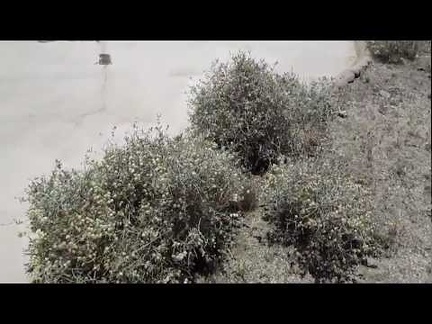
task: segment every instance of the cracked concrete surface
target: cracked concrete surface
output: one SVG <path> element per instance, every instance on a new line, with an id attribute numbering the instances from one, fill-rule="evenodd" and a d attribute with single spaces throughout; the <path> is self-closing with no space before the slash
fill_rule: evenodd
<path id="1" fill-rule="evenodd" d="M 24 219 L 26 206 L 14 198 L 22 196 L 30 179 L 48 172 L 52 169 L 56 158 L 63 160 L 66 167 L 79 167 L 87 150 L 91 147 L 98 149 L 106 142 L 113 126 L 117 126 L 118 139 L 136 121 L 145 126 L 154 124 L 158 113 L 162 113 L 162 121 L 169 124 L 173 134 L 182 130 L 187 124 L 186 90 L 191 83 L 197 80 L 215 59 L 226 60 L 230 53 L 240 49 L 251 51 L 252 56 L 265 59 L 268 63 L 279 62 L 276 69 L 281 72 L 295 71 L 305 80 L 338 74 L 353 63 L 356 55 L 353 42 L 209 42 L 205 41 L 177 42 L 53 42 L 44 43 L 32 42 L 0 42 L 0 282 L 26 282 L 23 251 L 26 242 L 17 236 L 18 226 L 13 223 L 14 219 Z M 95 64 L 101 52 L 110 54 L 113 64 L 105 67 Z"/>

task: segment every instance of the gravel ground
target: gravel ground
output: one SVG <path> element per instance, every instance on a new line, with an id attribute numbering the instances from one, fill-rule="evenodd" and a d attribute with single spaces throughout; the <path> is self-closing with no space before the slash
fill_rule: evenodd
<path id="1" fill-rule="evenodd" d="M 431 99 L 430 50 L 428 55 L 424 53 L 413 62 L 406 62 L 402 65 L 387 65 L 375 62 L 353 83 L 335 93 L 335 101 L 344 112 L 344 118 L 337 118 L 331 123 L 330 130 L 331 145 L 337 157 L 346 160 L 349 172 L 360 179 L 365 179 L 374 192 L 372 204 L 377 226 L 381 226 L 392 244 L 384 257 L 369 262 L 376 267 L 358 267 L 359 282 L 380 283 L 432 283 L 432 229 L 431 206 Z M 267 246 L 264 238 L 269 226 L 262 220 L 259 209 L 247 216 L 246 221 L 247 226 L 243 230 L 223 272 L 212 278 L 211 282 L 248 282 L 309 283 L 314 281 L 309 277 L 302 278 L 287 257 L 287 252 L 283 247 Z"/>

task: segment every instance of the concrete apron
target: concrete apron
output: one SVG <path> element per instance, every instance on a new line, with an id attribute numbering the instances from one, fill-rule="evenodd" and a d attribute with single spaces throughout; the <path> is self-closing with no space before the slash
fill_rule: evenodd
<path id="1" fill-rule="evenodd" d="M 186 91 L 188 87 L 199 79 L 215 59 L 226 60 L 230 53 L 241 49 L 250 51 L 253 57 L 265 59 L 269 63 L 279 62 L 275 69 L 280 72 L 293 71 L 306 81 L 320 77 L 337 75 L 357 61 L 356 48 L 352 42 L 99 42 L 0 42 L 0 257 L 0 282 L 27 282 L 23 265 L 26 259 L 22 254 L 27 242 L 17 236 L 18 231 L 24 229 L 26 204 L 20 204 L 16 197 L 22 197 L 26 186 L 32 178 L 46 174 L 52 170 L 56 158 L 61 159 L 66 167 L 79 167 L 87 150 L 92 147 L 97 154 L 110 135 L 113 126 L 117 126 L 116 139 L 119 143 L 134 121 L 143 126 L 155 125 L 157 114 L 162 114 L 162 121 L 170 125 L 170 134 L 177 134 L 187 125 Z M 102 66 L 97 63 L 101 53 L 110 54 L 112 65 Z M 18 226 L 13 223 L 14 218 L 24 220 L 24 225 Z"/>

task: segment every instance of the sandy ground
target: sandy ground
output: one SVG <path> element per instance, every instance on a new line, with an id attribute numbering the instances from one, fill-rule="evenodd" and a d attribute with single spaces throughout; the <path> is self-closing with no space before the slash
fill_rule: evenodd
<path id="1" fill-rule="evenodd" d="M 48 172 L 52 169 L 56 158 L 61 159 L 67 167 L 79 167 L 85 153 L 91 147 L 97 150 L 107 139 L 114 124 L 118 127 L 119 136 L 136 121 L 144 125 L 154 124 L 157 114 L 162 114 L 162 121 L 169 124 L 172 134 L 181 131 L 187 124 L 186 90 L 191 83 L 196 81 L 215 59 L 226 60 L 232 52 L 242 49 L 251 51 L 252 56 L 265 59 L 268 63 L 279 62 L 276 69 L 282 72 L 294 71 L 306 80 L 338 74 L 355 60 L 355 54 L 353 42 L 202 42 L 195 42 L 20 42 L 0 42 L 0 282 L 26 282 L 23 251 L 27 242 L 17 236 L 19 227 L 13 224 L 14 219 L 24 219 L 26 204 L 20 204 L 16 197 L 21 197 L 30 179 Z M 113 64 L 105 67 L 96 64 L 99 54 L 104 52 L 111 55 Z"/>

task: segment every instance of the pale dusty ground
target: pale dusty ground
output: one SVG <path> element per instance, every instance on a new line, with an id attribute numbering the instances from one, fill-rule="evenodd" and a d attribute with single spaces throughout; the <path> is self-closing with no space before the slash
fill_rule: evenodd
<path id="1" fill-rule="evenodd" d="M 229 53 L 239 49 L 250 50 L 254 57 L 265 59 L 269 64 L 278 61 L 277 71 L 294 71 L 306 80 L 323 76 L 336 75 L 353 62 L 355 58 L 353 42 L 203 42 L 51 42 L 47 43 L 29 42 L 0 42 L 0 282 L 25 282 L 23 249 L 26 243 L 17 237 L 18 226 L 11 224 L 15 218 L 23 219 L 26 206 L 19 203 L 15 198 L 23 195 L 23 190 L 31 178 L 50 171 L 56 158 L 62 159 L 67 167 L 78 167 L 87 149 L 91 147 L 98 148 L 106 141 L 113 125 L 118 126 L 119 135 L 135 121 L 145 125 L 150 125 L 155 122 L 157 113 L 162 113 L 162 121 L 169 124 L 173 133 L 179 132 L 187 123 L 186 91 L 191 82 L 196 81 L 215 59 L 227 60 Z M 114 64 L 105 68 L 95 63 L 102 52 L 110 54 Z"/>

